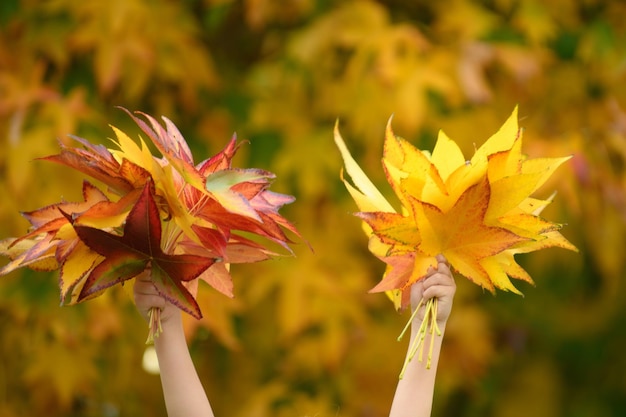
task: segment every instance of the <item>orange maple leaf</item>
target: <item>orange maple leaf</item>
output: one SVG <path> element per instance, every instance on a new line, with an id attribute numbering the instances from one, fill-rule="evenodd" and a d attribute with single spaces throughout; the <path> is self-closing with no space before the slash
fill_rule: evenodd
<path id="1" fill-rule="evenodd" d="M 485 179 L 479 183 L 472 186 L 465 191 L 449 211 L 443 212 L 437 207 L 414 198 L 411 199 L 414 219 L 422 233 L 422 243 L 419 247 L 420 251 L 428 256 L 434 257 L 439 253 L 443 254 L 459 273 L 481 286 L 493 291 L 494 287 L 493 280 L 481 265 L 481 261 L 486 258 L 498 254 L 527 239 L 501 227 L 496 227 L 485 224 L 485 216 L 489 203 L 489 182 Z M 505 288 L 507 284 L 498 286 Z"/>

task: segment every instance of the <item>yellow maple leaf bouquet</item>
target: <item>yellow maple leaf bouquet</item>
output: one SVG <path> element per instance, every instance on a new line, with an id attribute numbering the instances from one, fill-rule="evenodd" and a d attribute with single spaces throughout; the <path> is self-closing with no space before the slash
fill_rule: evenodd
<path id="1" fill-rule="evenodd" d="M 363 221 L 364 230 L 369 238 L 368 249 L 387 265 L 381 281 L 370 291 L 387 293 L 398 310 L 409 306 L 411 285 L 425 277 L 429 267 L 437 268 L 436 255 L 443 254 L 456 272 L 493 293 L 496 288 L 521 294 L 511 282 L 511 278 L 533 283 L 532 277 L 514 260 L 514 255 L 554 247 L 578 250 L 559 233 L 562 225 L 544 219 L 539 214 L 554 198 L 540 199 L 531 197 L 569 157 L 528 159 L 522 152 L 522 131 L 519 127 L 516 108 L 500 129 L 475 151 L 468 161 L 455 142 L 440 132 L 432 152 L 419 150 L 393 132 L 390 118 L 385 134 L 382 164 L 387 180 L 401 203 L 401 208 L 398 212 L 374 185 L 351 155 L 336 125 L 334 138 L 343 158 L 345 169 L 352 183 L 342 176 L 342 180 L 361 211 L 355 214 Z M 428 300 L 425 320 L 435 327 L 436 300 Z M 413 355 L 418 346 L 412 346 Z"/>

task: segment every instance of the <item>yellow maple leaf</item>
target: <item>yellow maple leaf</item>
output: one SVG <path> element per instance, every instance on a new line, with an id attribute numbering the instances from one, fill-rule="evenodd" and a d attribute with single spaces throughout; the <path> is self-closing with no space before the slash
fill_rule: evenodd
<path id="1" fill-rule="evenodd" d="M 509 277 L 533 283 L 531 277 L 515 261 L 513 255 L 554 246 L 576 250 L 557 230 L 562 226 L 539 217 L 540 212 L 551 200 L 539 200 L 530 196 L 570 157 L 527 159 L 522 152 L 522 133 L 517 124 L 517 107 L 501 128 L 480 147 L 470 159 L 466 160 L 457 144 L 441 131 L 432 153 L 415 148 L 407 141 L 395 135 L 389 122 L 386 130 L 382 164 L 388 181 L 401 203 L 401 209 L 398 213 L 371 182 L 351 156 L 337 128 L 335 130 L 335 141 L 343 157 L 347 172 L 353 184 L 344 179 L 345 184 L 361 211 L 356 215 L 364 221 L 364 230 L 370 239 L 369 250 L 386 263 L 387 268 L 382 280 L 372 291 L 386 291 L 398 309 L 406 307 L 409 301 L 408 290 L 412 284 L 424 277 L 429 266 L 436 266 L 435 256 L 442 253 L 457 272 L 478 285 L 493 292 L 497 288 L 521 294 L 513 285 Z"/>
<path id="2" fill-rule="evenodd" d="M 539 200 L 531 196 L 567 158 L 541 158 L 529 160 L 522 154 L 522 132 L 517 125 L 517 107 L 504 125 L 479 148 L 470 160 L 466 160 L 457 144 L 441 131 L 432 153 L 420 150 L 394 134 L 389 121 L 386 129 L 382 164 L 388 181 L 401 203 L 401 210 L 397 213 L 372 183 L 351 156 L 336 126 L 335 140 L 354 185 L 343 180 L 361 212 L 355 214 L 364 221 L 364 230 L 369 237 L 368 249 L 387 265 L 383 278 L 371 291 L 385 291 L 398 310 L 410 304 L 410 286 L 426 276 L 429 267 L 436 267 L 438 254 L 443 255 L 457 272 L 476 284 L 493 292 L 497 288 L 521 294 L 511 282 L 510 277 L 532 283 L 532 278 L 514 259 L 514 254 L 529 252 L 553 246 L 576 250 L 557 230 L 562 226 L 539 217 L 540 212 L 552 200 Z M 422 361 L 424 339 L 428 331 L 433 339 L 440 332 L 436 321 L 437 299 L 430 299 L 425 302 L 425 314 L 400 374 L 401 379 L 408 363 L 418 351 Z M 424 302 L 422 299 L 409 320 L 410 324 Z M 430 368 L 431 350 L 425 367 Z M 404 335 L 408 327 L 408 322 L 399 338 Z"/>
<path id="3" fill-rule="evenodd" d="M 413 199 L 414 220 L 421 231 L 422 243 L 419 248 L 420 252 L 433 258 L 439 253 L 443 254 L 458 272 L 483 287 L 493 291 L 494 285 L 503 289 L 516 290 L 510 284 L 487 273 L 481 265 L 482 260 L 493 256 L 527 239 L 504 228 L 485 225 L 485 215 L 490 200 L 489 183 L 486 179 L 472 186 L 461 195 L 452 208 L 445 212 L 436 207 L 417 199 Z"/>

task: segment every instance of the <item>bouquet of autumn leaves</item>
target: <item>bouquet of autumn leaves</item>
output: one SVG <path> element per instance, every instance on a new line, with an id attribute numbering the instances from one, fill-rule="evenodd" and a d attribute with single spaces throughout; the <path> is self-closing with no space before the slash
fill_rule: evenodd
<path id="1" fill-rule="evenodd" d="M 530 197 L 568 157 L 527 159 L 522 153 L 522 131 L 518 128 L 517 108 L 503 126 L 477 150 L 470 160 L 466 160 L 457 144 L 441 131 L 432 153 L 421 151 L 393 133 L 390 120 L 386 129 L 382 165 L 388 181 L 401 203 L 401 209 L 398 213 L 373 184 L 352 157 L 336 126 L 335 141 L 343 158 L 346 170 L 354 185 L 342 178 L 360 211 L 356 215 L 363 220 L 364 229 L 369 238 L 368 249 L 387 265 L 383 278 L 371 291 L 388 293 L 397 309 L 404 309 L 410 302 L 410 286 L 425 277 L 429 266 L 437 268 L 436 255 L 443 254 L 453 269 L 476 284 L 493 292 L 497 288 L 521 294 L 512 284 L 509 277 L 533 283 L 532 277 L 513 259 L 515 254 L 531 252 L 550 247 L 558 247 L 577 251 L 560 233 L 561 225 L 543 219 L 539 214 L 551 202 L 552 197 L 544 200 Z M 408 356 L 407 363 L 423 345 L 425 334 L 438 332 L 436 320 L 436 299 L 426 302 L 424 320 Z"/>
<path id="2" fill-rule="evenodd" d="M 295 227 L 278 213 L 281 206 L 293 202 L 293 197 L 268 190 L 274 174 L 265 170 L 233 168 L 231 162 L 239 146 L 234 136 L 222 151 L 197 165 L 182 135 L 172 122 L 163 116 L 165 127 L 149 115 L 138 112 L 147 122 L 126 111 L 163 156 L 155 157 L 141 137 L 139 143 L 130 139 L 125 133 L 114 127 L 116 150 L 90 143 L 82 138 L 74 137 L 79 146 L 73 147 L 60 143 L 61 153 L 40 159 L 68 166 L 104 184 L 104 191 L 85 179 L 82 188 L 83 202 L 59 202 L 22 215 L 33 225 L 26 235 L 0 241 L 0 252 L 10 258 L 10 262 L 0 269 L 0 276 L 22 267 L 46 271 L 59 270 L 61 304 L 74 304 L 100 295 L 108 288 L 131 279 L 148 269 L 153 283 L 159 293 L 182 310 L 197 318 L 203 316 L 195 299 L 198 280 L 202 280 L 223 294 L 233 297 L 233 286 L 229 270 L 229 264 L 261 261 L 276 254 L 253 238 L 260 237 L 276 243 L 290 252 L 286 229 L 299 236 Z M 159 310 L 152 309 L 149 340 L 160 333 Z"/>

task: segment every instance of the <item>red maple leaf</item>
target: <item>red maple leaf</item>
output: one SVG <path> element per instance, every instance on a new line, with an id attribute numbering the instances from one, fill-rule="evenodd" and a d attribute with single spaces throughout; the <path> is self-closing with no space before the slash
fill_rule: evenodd
<path id="1" fill-rule="evenodd" d="M 167 300 L 198 319 L 202 317 L 200 309 L 194 297 L 187 289 L 183 283 L 191 281 L 196 278 L 217 261 L 213 258 L 194 254 L 165 254 L 161 247 L 162 226 L 158 208 L 154 196 L 154 186 L 152 181 L 147 181 L 137 201 L 129 213 L 124 226 L 123 235 L 112 234 L 96 228 L 75 224 L 76 220 L 67 215 L 75 230 L 78 237 L 91 249 L 105 258 L 93 268 L 86 280 L 77 301 L 81 301 L 96 296 L 109 287 L 135 277 L 148 268 L 151 268 L 151 278 L 158 292 Z"/>

